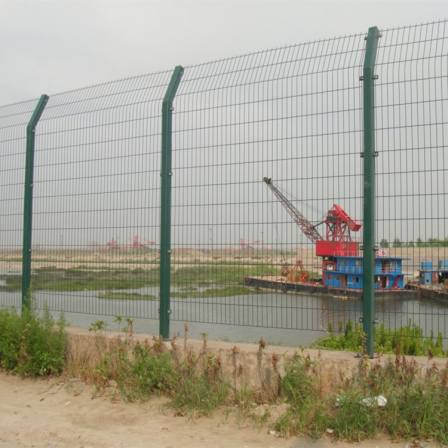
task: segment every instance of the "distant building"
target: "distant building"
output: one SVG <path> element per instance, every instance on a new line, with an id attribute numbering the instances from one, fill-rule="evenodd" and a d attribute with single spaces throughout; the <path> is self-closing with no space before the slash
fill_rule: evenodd
<path id="1" fill-rule="evenodd" d="M 363 258 L 360 256 L 335 256 L 323 260 L 323 285 L 327 287 L 349 289 L 363 289 Z M 402 272 L 402 258 L 396 257 L 377 257 L 375 260 L 375 281 L 374 285 L 375 289 L 404 289 L 404 275 Z"/>
<path id="2" fill-rule="evenodd" d="M 433 267 L 433 261 L 422 261 L 420 267 L 419 276 L 420 284 L 425 285 L 429 285 L 443 283 L 448 279 L 448 259 L 443 260 L 439 260 L 437 269 Z"/>

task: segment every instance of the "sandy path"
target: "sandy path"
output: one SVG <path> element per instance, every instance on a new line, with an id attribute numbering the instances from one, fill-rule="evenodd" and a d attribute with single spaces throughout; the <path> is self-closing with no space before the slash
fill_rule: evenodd
<path id="1" fill-rule="evenodd" d="M 142 447 L 161 448 L 250 448 L 254 447 L 273 448 L 288 448 L 311 447 L 315 448 L 353 446 L 339 443 L 335 444 L 328 440 L 313 442 L 302 439 L 281 439 L 269 434 L 266 429 L 257 429 L 247 422 L 238 424 L 235 417 L 226 418 L 224 414 L 193 420 L 182 417 L 175 417 L 172 412 L 164 408 L 162 399 L 157 399 L 145 404 L 128 404 L 120 402 L 116 403 L 105 397 L 92 398 L 93 389 L 76 382 L 63 383 L 59 380 L 26 380 L 0 373 L 0 448 L 32 447 L 39 448 L 138 448 Z M 383 440 L 361 444 L 367 448 L 392 446 L 396 448 L 407 446 L 403 443 L 393 445 Z"/>

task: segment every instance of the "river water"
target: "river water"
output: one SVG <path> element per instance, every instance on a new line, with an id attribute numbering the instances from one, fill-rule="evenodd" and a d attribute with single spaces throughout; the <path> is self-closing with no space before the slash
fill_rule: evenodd
<path id="1" fill-rule="evenodd" d="M 198 337 L 205 332 L 210 339 L 240 342 L 257 342 L 262 336 L 272 344 L 299 346 L 305 346 L 324 335 L 330 323 L 335 330 L 349 321 L 359 322 L 361 315 L 361 300 L 356 298 L 347 299 L 322 296 L 271 292 L 230 297 L 171 299 L 171 334 L 181 336 L 184 331 L 184 322 L 189 322 L 189 332 L 192 337 Z M 95 320 L 104 320 L 110 330 L 118 329 L 118 324 L 114 322 L 116 316 L 128 317 L 134 319 L 134 327 L 137 332 L 158 334 L 158 315 L 159 305 L 157 300 L 133 300 L 103 299 L 96 296 L 103 291 L 61 292 L 51 292 L 41 291 L 33 294 L 35 308 L 40 309 L 47 307 L 56 317 L 63 313 L 66 320 L 72 325 L 88 328 Z M 404 296 L 376 298 L 376 315 L 378 322 L 388 327 L 394 328 L 413 323 L 422 328 L 425 335 L 442 333 L 444 339 L 448 339 L 448 301 L 421 300 L 412 295 Z M 20 307 L 20 292 L 0 292 L 0 306 Z M 158 296 L 159 292 L 157 286 L 123 291 Z"/>

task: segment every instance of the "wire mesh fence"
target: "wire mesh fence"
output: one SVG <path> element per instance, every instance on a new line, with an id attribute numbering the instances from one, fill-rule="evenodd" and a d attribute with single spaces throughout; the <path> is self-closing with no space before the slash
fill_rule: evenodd
<path id="1" fill-rule="evenodd" d="M 334 202 L 342 203 L 356 216 L 361 216 L 361 131 L 360 79 L 364 44 L 363 36 L 357 35 L 282 48 L 187 68 L 175 100 L 173 168 L 173 242 L 175 251 L 173 280 L 181 287 L 173 293 L 179 296 L 173 307 L 173 319 L 238 325 L 311 330 L 325 330 L 329 320 L 358 320 L 358 309 L 350 304 L 309 296 L 298 296 L 252 288 L 245 283 L 246 278 L 268 277 L 274 281 L 280 276 L 283 264 L 293 266 L 299 259 L 305 270 L 315 277 L 319 277 L 320 263 L 314 252 L 314 243 L 305 236 L 262 179 L 268 177 L 285 192 L 295 207 L 303 212 L 313 224 L 317 224 Z"/>
<path id="2" fill-rule="evenodd" d="M 195 322 L 212 337 L 219 323 L 243 340 L 251 328 L 279 330 L 277 341 L 282 343 L 282 330 L 296 330 L 296 343 L 309 343 L 329 328 L 361 321 L 363 217 L 363 65 L 366 48 L 365 33 L 305 43 L 187 67 L 174 100 L 172 142 L 172 170 L 170 314 L 173 322 Z M 32 265 L 32 293 L 35 307 L 72 315 L 149 319 L 157 322 L 159 311 L 162 102 L 173 72 L 169 71 L 121 80 L 51 96 L 37 128 L 35 154 Z M 446 197 L 448 75 L 446 21 L 434 23 L 382 31 L 378 46 L 375 88 L 377 217 L 375 239 L 379 248 L 375 264 L 376 319 L 391 329 L 415 323 L 426 337 L 439 334 L 448 340 L 447 307 L 448 249 Z M 1 238 L 0 305 L 20 307 L 25 128 L 36 102 L 32 101 L 0 108 Z"/>
<path id="3" fill-rule="evenodd" d="M 448 337 L 448 302 L 438 297 L 440 290 L 436 288 L 446 279 L 448 252 L 447 209 L 448 187 L 445 179 L 448 167 L 447 152 L 448 82 L 448 30 L 446 21 L 392 29 L 383 32 L 379 43 L 376 71 L 378 78 L 376 85 L 376 129 L 378 157 L 377 178 L 377 245 L 385 251 L 403 258 L 403 268 L 409 281 L 418 278 L 425 285 L 425 276 L 430 276 L 433 289 L 411 299 L 385 304 L 378 309 L 378 319 L 387 326 L 399 327 L 411 323 L 421 327 L 426 335 L 442 333 L 444 337 Z"/>
<path id="4" fill-rule="evenodd" d="M 16 306 L 20 304 L 20 295 L 14 293 L 14 289 L 8 286 L 8 280 L 21 273 L 23 225 L 23 207 L 24 193 L 23 186 L 26 146 L 26 127 L 36 105 L 36 99 L 24 102 L 0 107 L 0 271 L 1 275 L 0 284 L 1 306 Z"/>

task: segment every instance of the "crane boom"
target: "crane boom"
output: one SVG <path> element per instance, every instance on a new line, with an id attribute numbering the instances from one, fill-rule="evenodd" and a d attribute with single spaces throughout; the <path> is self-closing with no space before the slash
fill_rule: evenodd
<path id="1" fill-rule="evenodd" d="M 284 195 L 273 183 L 271 178 L 265 177 L 264 176 L 263 180 L 272 191 L 274 194 L 280 201 L 294 221 L 298 225 L 302 231 L 311 241 L 316 242 L 323 239 L 319 232 L 317 230 L 312 224 Z"/>

